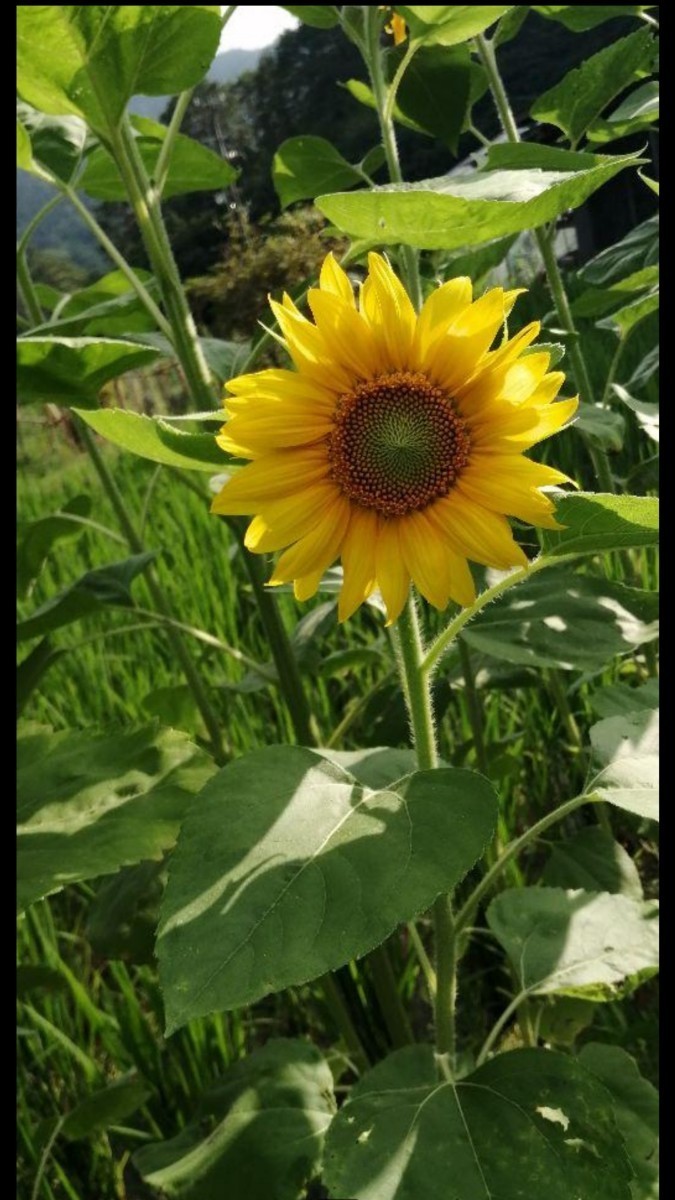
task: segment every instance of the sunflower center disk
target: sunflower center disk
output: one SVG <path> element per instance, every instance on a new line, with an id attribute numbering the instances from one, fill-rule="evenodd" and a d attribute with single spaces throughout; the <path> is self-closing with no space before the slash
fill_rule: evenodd
<path id="1" fill-rule="evenodd" d="M 450 491 L 468 461 L 470 442 L 465 424 L 456 412 L 450 399 L 423 375 L 417 373 L 397 372 L 357 386 L 354 391 L 340 398 L 329 449 L 333 477 L 350 500 L 364 507 L 374 509 L 388 517 L 403 515 L 424 508 Z"/>

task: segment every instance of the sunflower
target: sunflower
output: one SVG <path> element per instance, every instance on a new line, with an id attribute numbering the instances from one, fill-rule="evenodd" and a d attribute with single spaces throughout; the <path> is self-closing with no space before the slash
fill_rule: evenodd
<path id="1" fill-rule="evenodd" d="M 430 603 L 443 610 L 451 599 L 464 607 L 476 598 L 468 560 L 503 570 L 528 563 L 514 539 L 506 517 L 556 529 L 553 503 L 540 488 L 569 481 L 560 471 L 524 458 L 524 451 L 560 429 L 576 412 L 577 398 L 554 402 L 565 376 L 549 370 L 550 354 L 527 350 L 541 328 L 536 321 L 490 350 L 520 291 L 494 288 L 474 301 L 469 278 L 456 277 L 433 290 L 418 316 L 404 287 L 385 258 L 372 252 L 357 304 L 349 278 L 330 253 L 323 262 L 319 285 L 307 294 L 314 323 L 305 317 L 288 296 L 270 303 L 296 370 L 269 369 L 230 380 L 225 405 L 228 419 L 217 439 L 224 452 L 254 460 L 227 482 L 211 506 L 216 515 L 252 514 L 245 545 L 256 554 L 283 550 L 269 582 L 273 585 L 293 582 L 296 597 L 303 601 L 316 593 L 323 573 L 340 557 L 345 572 L 338 610 L 344 621 L 379 587 L 391 625 L 406 603 L 411 581 Z"/>

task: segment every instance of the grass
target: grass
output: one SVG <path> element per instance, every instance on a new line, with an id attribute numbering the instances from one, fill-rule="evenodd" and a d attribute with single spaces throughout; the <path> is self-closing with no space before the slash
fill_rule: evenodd
<path id="1" fill-rule="evenodd" d="M 129 1156 L 144 1140 L 172 1136 L 190 1120 L 204 1087 L 270 1033 L 313 1037 L 328 1050 L 339 1034 L 318 988 L 294 989 L 245 1011 L 196 1020 L 166 1041 L 162 1034 L 162 1002 L 150 947 L 161 880 L 147 864 L 98 883 L 77 885 L 29 910 L 19 923 L 20 984 L 18 1078 L 19 1200 L 145 1199 L 149 1194 L 130 1167 Z M 556 681 L 541 673 L 533 686 L 482 686 L 489 661 L 470 650 L 469 665 L 478 685 L 473 703 L 453 658 L 439 672 L 437 695 L 441 755 L 454 765 L 481 769 L 498 783 L 501 802 L 499 837 L 502 843 L 583 786 L 586 761 L 573 731 L 594 723 L 590 694 L 605 683 L 652 671 L 651 660 L 638 651 L 584 681 L 577 672 L 564 678 L 570 712 L 561 711 Z M 178 619 L 265 664 L 270 656 L 237 542 L 224 522 L 209 516 L 207 476 L 192 475 L 198 489 L 186 485 L 177 474 L 101 446 L 149 547 L 159 550 L 158 571 L 168 599 Z M 204 731 L 161 627 L 123 631 L 146 619 L 120 609 L 58 631 L 53 641 L 66 650 L 29 701 L 24 717 L 61 728 L 143 723 L 156 714 L 202 738 Z M 340 727 L 339 747 L 407 743 L 407 721 L 399 691 L 391 679 L 393 649 L 379 617 L 367 607 L 346 629 L 337 625 L 331 609 L 305 648 L 304 681 L 323 742 Z M 92 499 L 91 519 L 117 533 L 115 519 L 85 454 L 31 413 L 20 425 L 18 507 L 23 522 L 45 516 L 84 492 Z M 187 639 L 225 733 L 228 758 L 293 736 L 280 690 L 272 683 L 250 690 L 245 668 L 227 651 L 190 635 Z M 500 1011 L 506 975 L 489 936 L 477 937 L 463 963 L 459 1033 L 478 1044 Z M 599 1005 L 587 1037 L 625 1045 L 649 1078 L 656 1078 L 656 990 L 649 983 L 623 1004 Z M 112 536 L 87 526 L 79 537 L 58 542 L 20 613 L 25 615 L 90 569 L 127 554 Z M 139 1073 L 150 1087 L 148 1100 L 113 1127 L 72 1141 L 56 1125 L 88 1092 L 130 1072 Z M 395 947 L 397 972 L 420 1036 L 431 1019 L 414 949 L 404 933 Z M 627 814 L 612 814 L 615 834 L 638 859 L 648 895 L 652 894 L 657 873 L 656 852 L 648 832 Z M 303 607 L 283 593 L 277 598 L 288 632 L 326 603 L 325 595 Z M 504 878 L 508 886 L 536 878 L 547 849 L 539 845 Z M 564 468 L 585 476 L 589 470 L 574 432 L 559 440 Z M 655 555 L 642 552 L 632 559 L 633 582 L 651 588 L 655 582 Z M 378 1007 L 366 971 L 356 967 L 352 977 L 375 1015 Z M 105 914 L 126 886 L 127 906 L 117 924 Z M 138 606 L 153 607 L 142 578 L 133 587 Z M 609 577 L 620 577 L 622 567 L 609 555 L 603 565 Z M 441 620 L 432 613 L 430 631 Z"/>

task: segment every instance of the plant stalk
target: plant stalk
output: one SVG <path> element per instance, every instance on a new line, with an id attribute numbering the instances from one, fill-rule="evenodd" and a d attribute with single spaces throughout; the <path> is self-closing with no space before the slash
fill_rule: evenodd
<path id="1" fill-rule="evenodd" d="M 590 376 L 581 346 L 554 248 L 553 239 L 549 240 L 541 227 L 533 230 L 543 262 L 558 317 L 569 338 L 568 350 L 576 384 L 585 401 L 592 404 L 594 399 Z M 476 39 L 477 49 L 488 78 L 490 87 L 505 134 L 511 143 L 519 143 L 521 139 L 497 63 L 493 42 L 479 34 Z M 614 493 L 616 488 L 606 452 L 584 435 L 583 439 L 602 489 Z"/>

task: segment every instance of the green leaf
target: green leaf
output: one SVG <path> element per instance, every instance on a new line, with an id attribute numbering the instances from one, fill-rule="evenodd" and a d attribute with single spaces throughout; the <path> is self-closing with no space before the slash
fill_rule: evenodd
<path id="1" fill-rule="evenodd" d="M 618 384 L 612 384 L 612 391 L 624 405 L 635 413 L 638 425 L 653 442 L 659 443 L 659 404 L 639 400 L 630 395 L 627 389 Z"/>
<path id="2" fill-rule="evenodd" d="M 116 270 L 108 273 L 88 286 L 73 293 L 61 303 L 56 321 L 52 318 L 42 326 L 35 327 L 30 334 L 34 337 L 43 334 L 52 337 L 56 334 L 74 336 L 126 337 L 133 332 L 147 332 L 155 329 L 155 322 L 121 270 Z M 135 273 L 152 296 L 157 299 L 159 290 L 150 271 L 136 269 Z"/>
<path id="3" fill-rule="evenodd" d="M 536 575 L 506 592 L 486 608 L 461 633 L 469 645 L 493 657 L 512 663 L 572 670 L 594 670 L 618 655 L 632 652 L 636 647 L 657 637 L 658 595 L 591 575 L 573 575 L 566 567 Z"/>
<path id="4" fill-rule="evenodd" d="M 404 17 L 408 26 L 411 41 L 452 46 L 465 42 L 487 29 L 514 6 L 472 6 L 395 6 L 395 11 Z"/>
<path id="5" fill-rule="evenodd" d="M 20 166 L 43 178 L 42 167 L 65 183 L 69 183 L 73 177 L 87 146 L 92 140 L 86 125 L 80 118 L 73 116 L 53 116 L 38 111 L 27 104 L 19 102 L 17 106 L 18 115 L 29 136 L 31 159 L 28 163 L 16 162 Z"/>
<path id="6" fill-rule="evenodd" d="M 310 136 L 301 136 L 288 139 L 281 144 L 274 156 L 272 167 L 273 183 L 283 208 L 301 199 L 312 199 L 318 194 L 352 187 L 365 181 L 361 171 L 350 165 L 328 140 L 320 137 Z"/>
<path id="7" fill-rule="evenodd" d="M 17 623 L 17 640 L 20 641 L 43 635 L 99 611 L 109 604 L 126 607 L 133 606 L 131 587 L 134 579 L 147 568 L 156 556 L 156 551 L 149 551 L 88 571 L 77 581 L 44 603 L 28 617 Z"/>
<path id="8" fill-rule="evenodd" d="M 95 956 L 100 959 L 119 959 L 136 964 L 154 963 L 154 944 L 160 904 L 168 873 L 165 858 L 121 868 L 115 875 L 105 877 L 97 889 L 94 898 L 88 903 L 85 935 Z"/>
<path id="9" fill-rule="evenodd" d="M 335 1111 L 332 1073 L 316 1048 L 301 1040 L 273 1039 L 234 1066 L 202 1096 L 196 1121 L 173 1139 L 141 1148 L 134 1157 L 134 1165 L 148 1184 L 170 1200 L 223 1200 L 227 1196 L 258 1200 L 296 1200 L 319 1169 L 324 1136 Z"/>
<path id="10" fill-rule="evenodd" d="M 654 678 L 637 687 L 622 683 L 618 683 L 606 686 L 593 693 L 590 698 L 591 706 L 598 717 L 603 718 L 615 716 L 621 716 L 643 710 L 652 710 L 659 707 L 659 683 L 658 679 Z"/>
<path id="11" fill-rule="evenodd" d="M 316 199 L 317 207 L 342 231 L 353 237 L 368 239 L 384 244 L 404 243 L 424 249 L 453 249 L 486 241 L 525 229 L 536 228 L 568 209 L 578 207 L 595 191 L 624 168 L 640 164 L 642 160 L 634 155 L 620 156 L 592 156 L 595 165 L 566 171 L 514 170 L 476 172 L 466 177 L 446 176 L 418 183 L 386 185 L 356 192 L 321 196 Z"/>
<path id="12" fill-rule="evenodd" d="M 538 169 L 553 171 L 570 171 L 591 169 L 608 161 L 608 156 L 592 154 L 587 151 L 575 151 L 555 146 L 544 145 L 534 142 L 521 141 L 517 143 L 495 143 L 487 149 L 484 170 L 507 169 L 521 170 Z"/>
<path id="13" fill-rule="evenodd" d="M 619 893 L 637 900 L 643 900 L 643 891 L 638 871 L 633 861 L 620 844 L 600 826 L 589 826 L 578 830 L 570 838 L 553 844 L 541 877 L 542 883 L 553 888 L 579 888 L 593 892 Z"/>
<path id="14" fill-rule="evenodd" d="M 66 652 L 64 648 L 54 648 L 48 638 L 43 638 L 23 660 L 17 666 L 16 698 L 17 702 L 17 718 L 21 715 L 34 690 L 38 687 L 47 670 Z"/>
<path id="15" fill-rule="evenodd" d="M 657 344 L 641 358 L 626 385 L 627 388 L 632 394 L 643 389 L 659 369 L 659 345 Z"/>
<path id="16" fill-rule="evenodd" d="M 216 191 L 226 189 L 237 179 L 239 172 L 220 156 L 186 135 L 180 134 L 175 139 L 162 195 L 164 199 L 199 191 Z M 77 186 L 93 198 L 103 200 L 127 200 L 127 192 L 112 156 L 100 145 L 88 156 L 85 167 Z M 168 127 L 148 118 L 136 116 L 131 118 L 133 128 L 138 132 L 137 145 L 149 176 L 154 177 L 162 144 L 168 132 Z"/>
<path id="17" fill-rule="evenodd" d="M 487 242 L 478 247 L 472 247 L 464 251 L 449 255 L 444 264 L 443 275 L 446 279 L 462 275 L 468 275 L 473 281 L 475 285 L 491 270 L 499 266 L 505 259 L 509 251 L 517 240 L 518 234 L 513 234 L 506 237 Z"/>
<path id="18" fill-rule="evenodd" d="M 17 784 L 18 788 L 18 899 L 20 909 L 76 881 L 113 873 L 124 865 L 158 857 L 174 843 L 181 822 L 192 799 L 214 771 L 213 762 L 182 733 L 152 726 L 123 732 L 71 731 L 55 733 L 47 727 L 28 724 L 19 727 Z"/>
<path id="19" fill-rule="evenodd" d="M 620 241 L 605 249 L 585 264 L 578 273 L 578 278 L 587 285 L 607 287 L 649 266 L 658 264 L 659 246 L 659 217 L 655 215 L 634 228 Z"/>
<path id="20" fill-rule="evenodd" d="M 417 1045 L 400 1050 L 382 1061 L 360 1079 L 334 1120 L 327 1136 L 323 1178 L 332 1196 L 357 1200 L 484 1200 L 517 1200 L 526 1196 L 556 1200 L 577 1200 L 581 1197 L 609 1200 L 630 1200 L 630 1168 L 604 1086 L 572 1057 L 547 1050 L 523 1049 L 501 1054 L 456 1083 L 439 1075 L 432 1045 Z"/>
<path id="21" fill-rule="evenodd" d="M 533 994 L 564 993 L 599 1002 L 616 999 L 625 989 L 625 985 L 655 973 L 658 967 L 658 923 L 656 902 L 636 900 L 625 895 L 543 887 L 524 887 L 502 891 L 489 905 L 486 916 L 489 926 L 507 953 L 516 975 L 518 989 Z"/>
<path id="22" fill-rule="evenodd" d="M 636 1177 L 631 1183 L 632 1200 L 655 1200 L 658 1195 L 658 1164 L 659 1100 L 658 1093 L 652 1084 L 641 1075 L 634 1059 L 620 1047 L 597 1043 L 588 1043 L 579 1051 L 578 1060 L 604 1084 L 612 1098 L 615 1118 Z"/>
<path id="23" fill-rule="evenodd" d="M 117 128 L 133 95 L 168 95 L 193 87 L 202 80 L 218 48 L 221 30 L 219 6 L 18 6 L 18 93 L 36 108 L 51 115 L 74 114 L 85 119 L 91 128 L 106 135 Z"/>
<path id="24" fill-rule="evenodd" d="M 470 772 L 442 769 L 410 775 L 387 792 L 362 789 L 352 776 L 308 749 L 272 746 L 230 763 L 204 789 L 195 818 L 186 820 L 172 861 L 158 938 L 158 951 L 169 1032 L 197 1015 L 241 1006 L 288 986 L 301 984 L 362 955 L 383 941 L 397 925 L 427 908 L 441 891 L 450 891 L 480 855 L 494 827 L 497 800 L 487 780 Z"/>
<path id="25" fill-rule="evenodd" d="M 593 726 L 590 731 L 593 765 L 590 780 L 584 789 L 588 795 L 608 802 L 650 820 L 658 821 L 659 756 L 658 751 L 659 711 L 644 710 L 620 716 L 606 718 Z"/>
<path id="26" fill-rule="evenodd" d="M 492 37 L 495 48 L 505 44 L 516 36 L 525 20 L 531 7 L 529 6 L 513 6 L 499 21 L 496 29 Z"/>
<path id="27" fill-rule="evenodd" d="M 335 6 L 313 6 L 304 5 L 300 6 L 279 6 L 302 22 L 316 28 L 327 29 L 335 27 L 339 22 L 339 12 Z"/>
<path id="28" fill-rule="evenodd" d="M 155 716 L 165 725 L 193 733 L 202 731 L 202 721 L 192 689 L 186 684 L 177 684 L 152 689 L 142 700 L 143 708 L 150 716 Z"/>
<path id="29" fill-rule="evenodd" d="M 349 751 L 339 751 L 331 749 L 318 748 L 317 752 L 354 777 L 361 785 L 375 790 L 385 788 L 415 771 L 417 760 L 414 750 L 403 748 L 372 747 L 363 750 Z"/>
<path id="30" fill-rule="evenodd" d="M 214 466 L 224 466 L 226 461 L 225 454 L 219 447 L 212 433 L 191 433 L 180 430 L 161 418 L 154 418 L 121 409 L 99 409 L 77 413 L 96 432 L 116 445 L 157 463 L 213 473 Z"/>
<path id="31" fill-rule="evenodd" d="M 558 21 L 574 32 L 581 32 L 591 29 L 608 20 L 615 18 L 623 18 L 631 16 L 638 16 L 643 12 L 655 6 L 595 6 L 575 4 L 571 6 L 532 6 L 534 11 L 544 17 Z"/>
<path id="32" fill-rule="evenodd" d="M 654 180 L 644 174 L 643 170 L 638 170 L 638 175 L 652 192 L 659 196 L 659 181 Z"/>
<path id="33" fill-rule="evenodd" d="M 471 72 L 471 59 L 468 46 L 451 47 L 430 45 L 420 47 L 405 72 L 397 93 L 397 105 L 400 110 L 428 133 L 442 141 L 456 155 L 460 136 L 464 128 L 470 96 Z"/>
<path id="34" fill-rule="evenodd" d="M 17 393 L 20 403 L 54 403 L 68 407 L 96 407 L 98 400 L 98 394 L 105 383 L 131 370 L 147 365 L 158 357 L 158 350 L 125 340 L 108 338 L 28 336 L 17 339 Z"/>
<path id="35" fill-rule="evenodd" d="M 251 350 L 251 342 L 233 342 L 215 338 L 203 337 L 198 339 L 208 365 L 218 381 L 222 383 L 234 377 L 242 372 Z M 163 356 L 176 359 L 176 351 L 167 337 L 157 332 L 150 332 L 135 336 L 133 340 L 145 345 L 153 347 Z"/>
<path id="36" fill-rule="evenodd" d="M 377 112 L 377 104 L 371 88 L 365 82 L 355 79 L 350 79 L 343 85 L 358 102 Z M 414 121 L 405 115 L 395 103 L 392 115 L 396 122 L 423 134 L 427 132 Z"/>
<path id="37" fill-rule="evenodd" d="M 633 91 L 606 120 L 598 120 L 587 130 L 587 136 L 590 141 L 604 143 L 625 137 L 650 127 L 659 117 L 659 85 L 657 81 L 650 81 Z"/>
<path id="38" fill-rule="evenodd" d="M 16 123 L 17 131 L 17 167 L 29 171 L 32 169 L 33 160 L 30 137 L 24 126 L 18 119 Z"/>
<path id="39" fill-rule="evenodd" d="M 589 1027 L 597 1016 L 598 1008 L 593 1002 L 570 996 L 550 995 L 538 1003 L 538 1022 L 537 1027 L 540 1041 L 551 1043 L 555 1046 L 573 1046 L 581 1032 Z"/>
<path id="40" fill-rule="evenodd" d="M 655 41 L 649 28 L 642 28 L 634 33 L 611 43 L 568 73 L 561 82 L 537 99 L 530 109 L 531 116 L 544 123 L 552 124 L 563 131 L 573 144 L 578 142 L 589 127 L 593 124 L 610 102 L 630 84 L 649 74 L 655 53 Z"/>
<path id="41" fill-rule="evenodd" d="M 20 528 L 20 535 L 17 548 L 17 594 L 22 597 L 28 596 L 54 544 L 60 539 L 81 536 L 84 526 L 73 518 L 78 516 L 87 517 L 91 509 L 91 498 L 84 494 L 76 496 L 65 504 L 61 510 L 53 514 L 23 524 Z"/>
<path id="42" fill-rule="evenodd" d="M 641 291 L 657 283 L 659 279 L 659 267 L 651 264 L 636 271 L 605 288 L 590 288 L 577 297 L 572 305 L 573 316 L 584 318 L 600 316 L 625 304 L 626 297 Z"/>
<path id="43" fill-rule="evenodd" d="M 610 330 L 618 336 L 621 340 L 625 340 L 642 321 L 659 309 L 659 291 L 658 287 L 617 310 L 609 316 L 597 322 L 597 327 Z"/>
<path id="44" fill-rule="evenodd" d="M 79 1102 L 67 1115 L 60 1131 L 68 1140 L 76 1140 L 88 1137 L 93 1133 L 119 1124 L 143 1105 L 152 1093 L 152 1089 L 142 1080 L 134 1076 L 128 1076 L 116 1080 L 104 1088 L 92 1093 Z"/>
<path id="45" fill-rule="evenodd" d="M 575 429 L 586 436 L 595 444 L 606 450 L 617 452 L 623 448 L 626 429 L 626 423 L 622 414 L 598 404 L 588 404 L 581 402 L 578 407 L 574 424 Z"/>
<path id="46" fill-rule="evenodd" d="M 592 554 L 612 550 L 658 544 L 658 500 L 654 498 L 625 495 L 578 493 L 563 496 L 557 503 L 555 517 L 565 528 L 561 530 L 543 530 L 543 553 L 548 556 L 571 554 Z"/>

